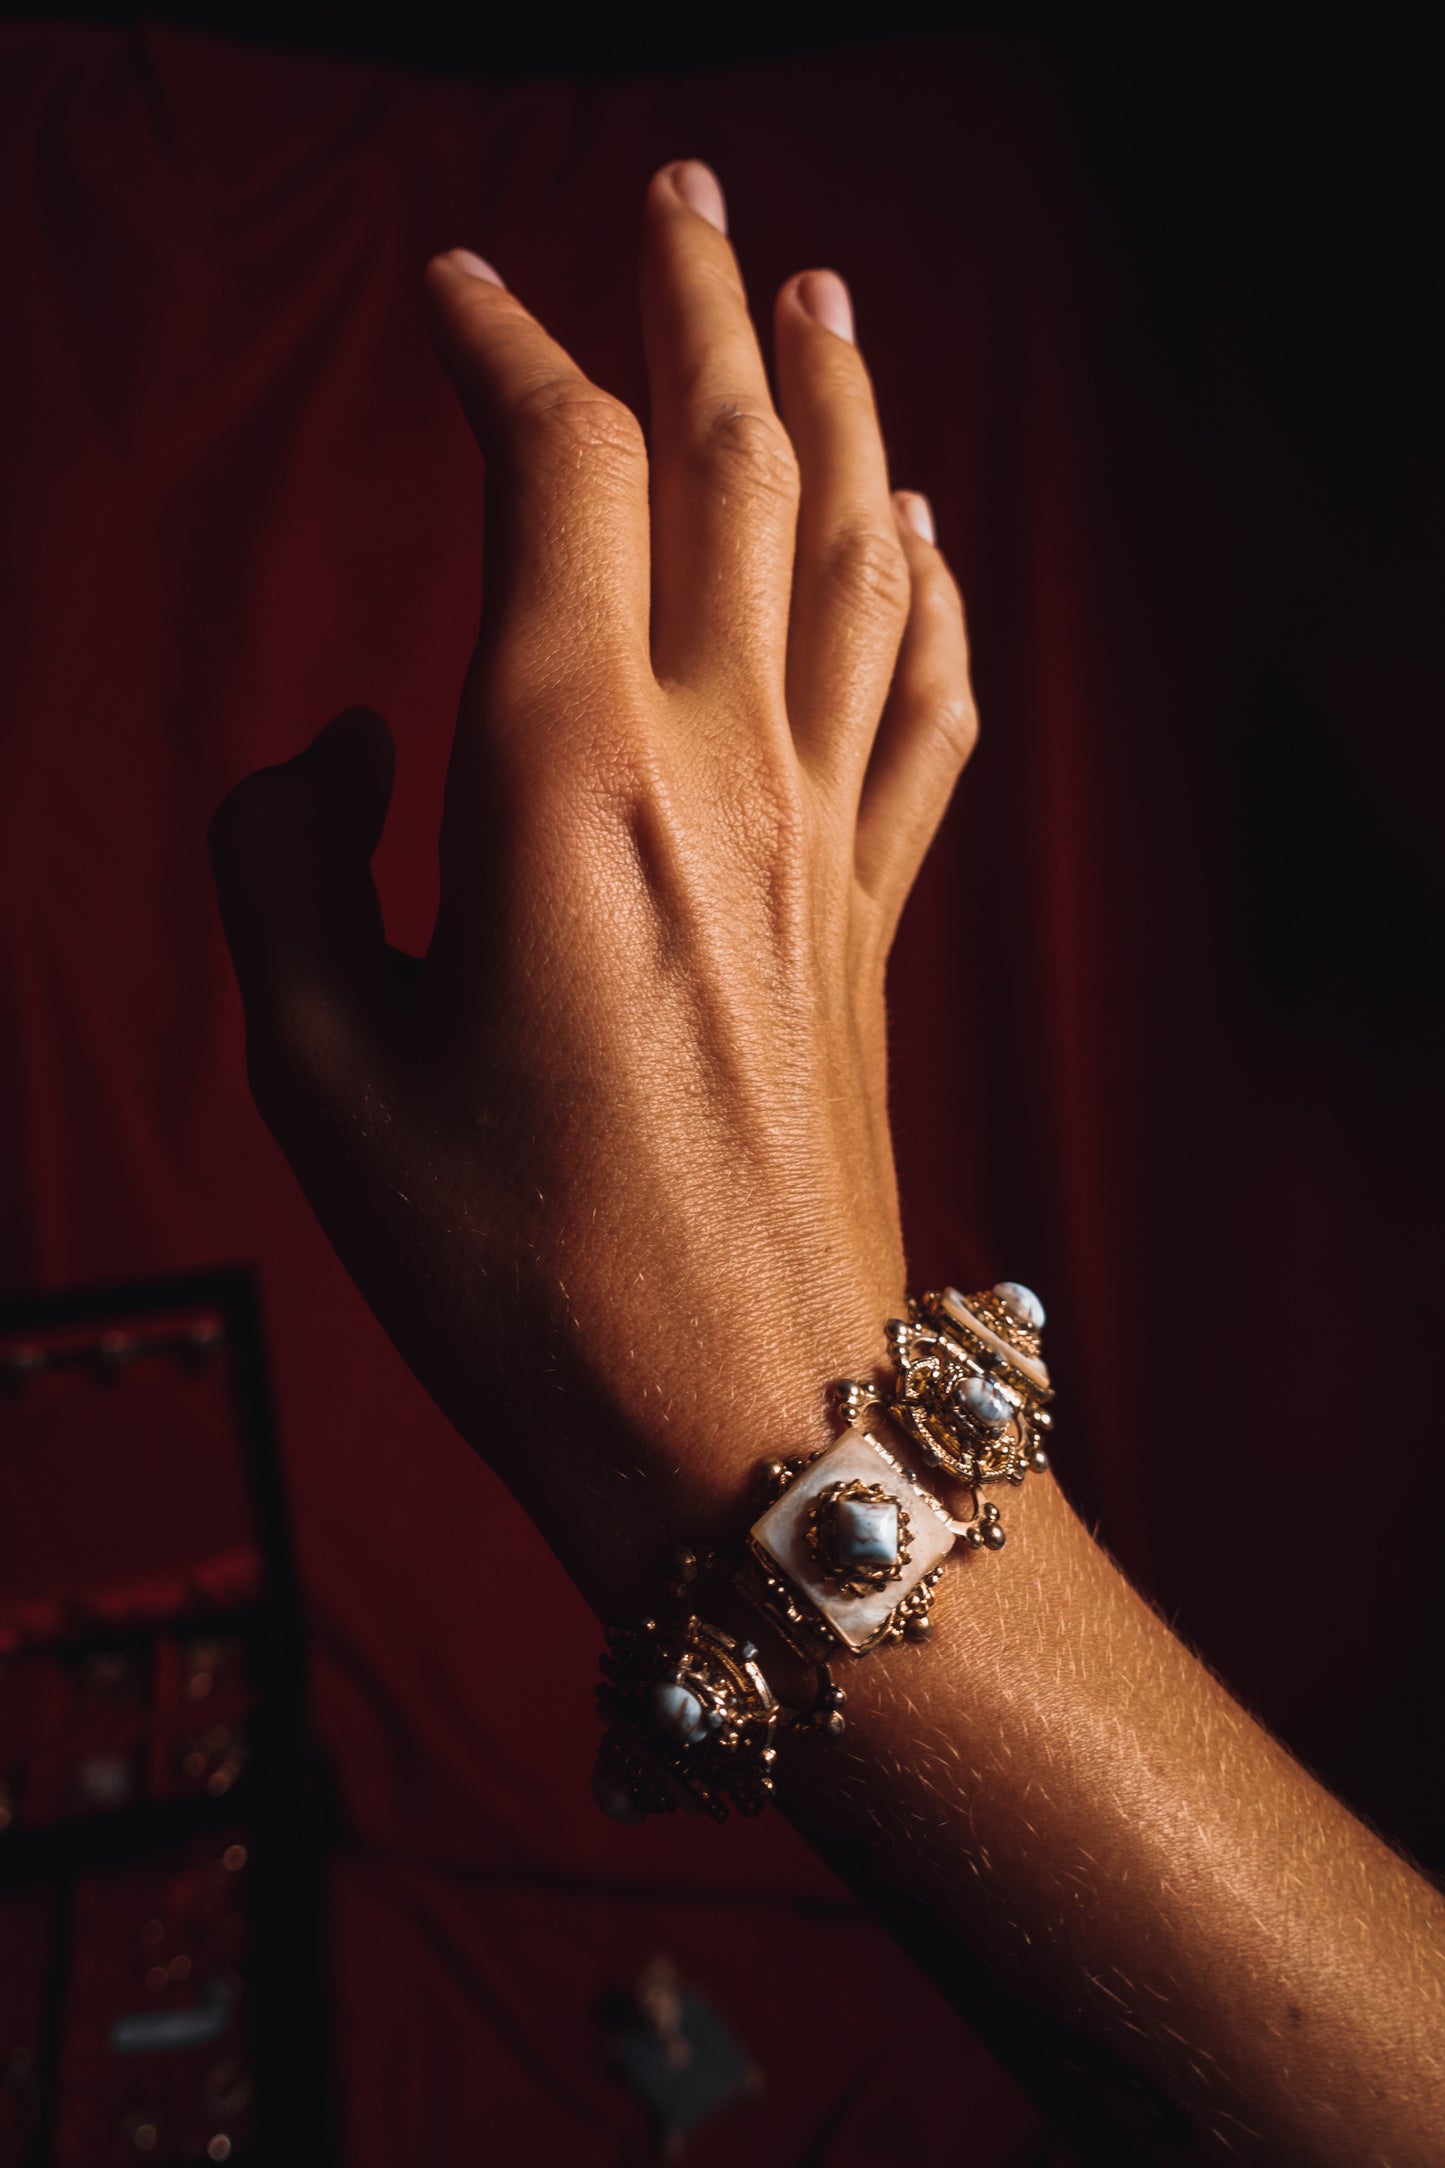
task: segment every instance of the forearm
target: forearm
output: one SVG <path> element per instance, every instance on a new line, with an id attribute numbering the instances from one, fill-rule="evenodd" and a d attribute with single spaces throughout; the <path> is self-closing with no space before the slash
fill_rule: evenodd
<path id="1" fill-rule="evenodd" d="M 1438 2168 L 1445 2112 L 1445 1901 L 1331 1797 L 1243 1710 L 1146 1605 L 1074 1515 L 1053 1477 L 1034 1474 L 1006 1497 L 1007 1547 L 997 1555 L 956 1550 L 937 1595 L 935 1635 L 834 1667 L 849 1697 L 841 1739 L 785 1738 L 779 1756 L 780 1804 L 1082 2148 L 1093 2134 L 1109 2164 L 1212 2157 L 1287 2164 Z M 822 1309 L 827 1323 L 801 1363 L 778 1348 L 733 1369 L 685 1359 L 666 1371 L 677 1345 L 641 1320 L 620 1359 L 669 1413 L 645 1435 L 594 1399 L 587 1410 L 557 1348 L 542 1368 L 550 1387 L 500 1424 L 531 1444 L 511 1473 L 513 1487 L 601 1618 L 631 1617 L 659 1602 L 675 1545 L 735 1547 L 755 1510 L 754 1469 L 783 1450 L 817 1452 L 835 1435 L 817 1381 L 858 1372 L 867 1314 L 890 1315 L 899 1298 L 882 1293 Z M 698 1608 L 780 1656 L 781 1646 L 739 1596 L 708 1593 Z M 491 1441 L 465 1386 L 443 1403 L 481 1447 Z M 427 1319 L 464 1343 L 433 1278 Z M 441 1367 L 426 1345 L 405 1346 L 420 1370 Z M 462 1287 L 455 1301 L 472 1315 L 487 1291 Z M 790 1311 L 779 1340 L 803 1329 Z"/>
<path id="2" fill-rule="evenodd" d="M 1222 2157 L 1266 2162 L 1435 2168 L 1445 2124 L 1445 1906 L 1436 1891 L 1352 1817 L 1266 1734 L 1152 1613 L 1082 1527 L 1051 1478 L 1031 1478 L 1009 1502 L 1009 1545 L 999 1557 L 958 1558 L 940 1592 L 934 1643 L 890 1648 L 847 1668 L 848 1731 L 836 1742 L 798 1738 L 787 1760 L 784 1806 L 798 1826 L 879 1912 L 1002 2058 L 1083 2144 L 1091 2133 L 1108 2161 Z"/>

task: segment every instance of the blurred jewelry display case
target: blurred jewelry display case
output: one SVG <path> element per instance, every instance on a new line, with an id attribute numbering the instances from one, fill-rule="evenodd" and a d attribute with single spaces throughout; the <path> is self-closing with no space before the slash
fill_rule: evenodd
<path id="1" fill-rule="evenodd" d="M 247 1270 L 0 1302 L 0 2168 L 122 2168 L 122 2164 L 334 2162 L 323 1946 L 321 1789 L 307 1729 L 304 1651 L 255 1289 Z"/>

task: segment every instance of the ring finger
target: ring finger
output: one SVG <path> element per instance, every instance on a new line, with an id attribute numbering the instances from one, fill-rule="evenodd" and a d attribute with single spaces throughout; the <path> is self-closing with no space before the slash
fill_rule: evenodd
<path id="1" fill-rule="evenodd" d="M 782 287 L 776 303 L 776 358 L 781 411 L 801 467 L 801 491 L 786 672 L 787 708 L 800 754 L 813 771 L 854 792 L 861 781 L 910 611 L 910 577 L 889 492 L 887 465 L 870 379 L 854 341 L 851 302 L 845 283 L 831 270 L 802 272 Z"/>

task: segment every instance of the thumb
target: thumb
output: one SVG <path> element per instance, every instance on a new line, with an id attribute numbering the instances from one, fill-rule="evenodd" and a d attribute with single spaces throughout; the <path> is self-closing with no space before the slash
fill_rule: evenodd
<path id="1" fill-rule="evenodd" d="M 248 1040 L 263 1039 L 282 1054 L 308 1062 L 336 1042 L 374 1031 L 390 989 L 389 954 L 370 861 L 382 833 L 392 788 L 395 749 L 382 717 L 359 706 L 337 716 L 303 752 L 288 762 L 256 771 L 234 787 L 212 818 L 208 839 L 221 916 L 245 1011 Z"/>

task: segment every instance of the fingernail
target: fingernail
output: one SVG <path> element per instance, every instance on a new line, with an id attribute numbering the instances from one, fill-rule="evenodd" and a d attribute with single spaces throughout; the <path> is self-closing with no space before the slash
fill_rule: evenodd
<path id="1" fill-rule="evenodd" d="M 797 283 L 797 296 L 803 308 L 815 321 L 850 343 L 854 343 L 854 321 L 848 288 L 840 277 L 829 269 L 804 273 Z"/>
<path id="2" fill-rule="evenodd" d="M 677 162 L 669 170 L 669 177 L 676 192 L 686 205 L 705 219 L 720 233 L 727 234 L 727 216 L 724 196 L 718 179 L 709 166 L 697 159 Z"/>
<path id="3" fill-rule="evenodd" d="M 913 532 L 931 544 L 936 541 L 934 522 L 929 500 L 921 492 L 899 492 L 895 500 L 899 520 Z"/>
<path id="4" fill-rule="evenodd" d="M 505 290 L 505 282 L 494 267 L 472 251 L 458 247 L 448 252 L 446 260 L 455 269 L 468 276 L 490 282 Z"/>

